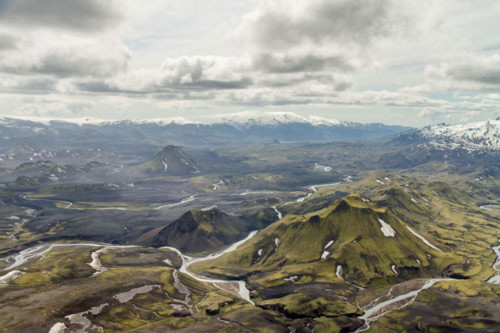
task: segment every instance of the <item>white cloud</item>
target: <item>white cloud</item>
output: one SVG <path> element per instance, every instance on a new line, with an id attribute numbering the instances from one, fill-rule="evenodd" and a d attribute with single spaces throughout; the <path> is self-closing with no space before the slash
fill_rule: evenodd
<path id="1" fill-rule="evenodd" d="M 176 1 L 100 0 L 47 0 L 35 3 L 25 0 L 0 2 L 0 100 L 8 110 L 19 112 L 64 113 L 65 104 L 70 114 L 86 115 L 98 109 L 121 118 L 122 113 L 113 104 L 128 109 L 140 102 L 142 108 L 159 109 L 203 109 L 211 113 L 222 107 L 279 107 L 293 109 L 306 104 L 309 112 L 328 106 L 343 108 L 351 107 L 359 112 L 375 112 L 379 109 L 412 110 L 413 117 L 406 121 L 432 121 L 450 119 L 455 121 L 490 116 L 500 102 L 500 41 L 490 32 L 499 30 L 500 3 L 492 0 L 485 0 L 480 7 L 476 2 L 455 0 L 406 2 L 391 0 L 277 0 L 255 1 L 208 0 L 202 4 L 195 0 Z"/>

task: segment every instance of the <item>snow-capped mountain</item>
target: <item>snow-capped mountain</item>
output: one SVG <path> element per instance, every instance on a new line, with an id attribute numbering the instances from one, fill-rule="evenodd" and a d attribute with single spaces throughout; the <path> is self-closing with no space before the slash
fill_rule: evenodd
<path id="1" fill-rule="evenodd" d="M 183 125 L 190 124 L 206 125 L 215 124 L 263 125 L 275 125 L 297 123 L 310 124 L 316 126 L 321 126 L 342 125 L 341 121 L 334 119 L 325 118 L 316 116 L 301 116 L 291 112 L 275 112 L 245 111 L 241 112 L 228 114 L 220 114 L 198 117 L 198 120 L 189 120 L 182 117 L 160 118 L 133 120 L 111 120 L 88 117 L 82 118 L 50 118 L 28 117 L 4 117 L 0 118 L 0 125 L 7 125 L 12 124 L 17 121 L 22 121 L 38 123 L 49 126 L 53 123 L 68 123 L 81 126 L 86 125 L 100 125 L 100 126 L 121 124 L 125 123 L 138 125 L 155 124 L 162 126 L 173 124 Z"/>
<path id="2" fill-rule="evenodd" d="M 442 124 L 423 128 L 420 132 L 421 136 L 429 140 L 429 143 L 437 147 L 450 149 L 481 150 L 500 150 L 500 120 L 496 120 L 492 121 L 488 121 L 465 124 L 466 125 L 446 125 Z"/>
<path id="3" fill-rule="evenodd" d="M 353 123 L 312 116 L 301 116 L 293 113 L 279 112 L 242 112 L 232 114 L 216 115 L 201 117 L 195 121 L 179 118 L 167 118 L 140 120 L 121 120 L 115 121 L 91 118 L 67 119 L 58 119 L 15 117 L 0 117 L 0 152 L 28 140 L 36 143 L 45 148 L 72 148 L 85 149 L 89 147 L 131 153 L 150 152 L 166 144 L 189 145 L 215 145 L 269 143 L 276 140 L 282 142 L 316 142 L 353 141 L 393 135 L 408 130 L 407 127 L 386 125 L 378 123 L 372 124 Z"/>
<path id="4" fill-rule="evenodd" d="M 253 112 L 247 111 L 245 112 L 241 112 L 230 114 L 215 115 L 202 118 L 201 123 L 218 124 L 236 124 L 249 126 L 254 125 L 260 126 L 267 125 L 277 126 L 277 125 L 297 123 L 298 124 L 310 124 L 314 126 L 330 126 L 341 125 L 341 121 L 334 119 L 329 119 L 316 116 L 301 116 L 291 112 Z"/>
<path id="5" fill-rule="evenodd" d="M 461 150 L 469 152 L 500 152 L 500 120 L 489 120 L 491 121 L 478 122 L 460 125 L 451 125 L 441 124 L 425 127 L 419 130 L 414 130 L 400 135 L 394 140 L 396 143 L 411 144 L 415 144 L 432 148 L 446 150 Z"/>

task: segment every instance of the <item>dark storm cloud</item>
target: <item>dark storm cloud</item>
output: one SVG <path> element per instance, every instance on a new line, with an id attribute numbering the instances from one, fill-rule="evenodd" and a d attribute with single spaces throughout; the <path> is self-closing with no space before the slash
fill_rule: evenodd
<path id="1" fill-rule="evenodd" d="M 323 57 L 310 54 L 306 55 L 276 55 L 268 53 L 257 55 L 253 60 L 254 68 L 263 72 L 276 73 L 314 72 L 333 69 L 345 72 L 354 70 L 354 66 L 341 57 Z"/>
<path id="2" fill-rule="evenodd" d="M 114 5 L 115 1 L 95 0 L 18 0 L 0 0 L 0 26 L 9 27 L 15 26 L 20 28 L 45 27 L 68 29 L 87 32 L 94 31 L 101 31 L 110 26 L 116 25 L 121 19 L 121 14 Z"/>
<path id="3" fill-rule="evenodd" d="M 459 81 L 469 81 L 487 84 L 492 85 L 500 85 L 500 66 L 499 68 L 500 62 L 499 62 L 494 66 L 486 66 L 482 64 L 473 64 L 475 63 L 454 65 L 446 70 L 446 76 L 454 80 Z"/>
<path id="4" fill-rule="evenodd" d="M 163 87 L 178 90 L 186 89 L 193 90 L 216 90 L 239 89 L 243 89 L 253 85 L 253 81 L 249 78 L 242 78 L 241 80 L 233 81 L 207 80 L 198 80 L 194 82 L 186 83 L 182 83 L 174 85 L 169 85 Z"/>
<path id="5" fill-rule="evenodd" d="M 186 92 L 199 92 L 219 90 L 224 90 L 243 89 L 252 85 L 253 81 L 248 78 L 243 78 L 243 79 L 236 81 L 199 80 L 195 82 L 184 83 L 174 82 L 166 83 L 162 85 L 151 84 L 145 87 L 139 87 L 135 90 L 121 88 L 114 83 L 101 80 L 85 80 L 74 82 L 74 86 L 80 91 L 86 92 L 108 94 L 148 95 L 155 94 L 158 96 L 182 96 L 178 94 L 181 93 L 184 97 Z"/>
<path id="6" fill-rule="evenodd" d="M 387 32 L 389 23 L 388 16 L 391 3 L 387 0 L 351 0 L 335 1 L 326 0 L 315 2 L 311 5 L 305 7 L 305 13 L 301 16 L 292 16 L 278 11 L 266 12 L 257 17 L 254 26 L 254 35 L 257 43 L 269 48 L 287 48 L 305 42 L 321 43 L 327 41 L 366 43 L 374 38 Z"/>

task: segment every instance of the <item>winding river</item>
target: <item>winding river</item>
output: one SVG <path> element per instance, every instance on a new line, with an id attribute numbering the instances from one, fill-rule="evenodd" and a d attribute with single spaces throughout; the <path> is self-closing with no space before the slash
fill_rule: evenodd
<path id="1" fill-rule="evenodd" d="M 397 296 L 392 295 L 392 292 L 395 286 L 393 286 L 385 296 L 376 299 L 366 307 L 361 309 L 366 313 L 359 318 L 365 321 L 364 325 L 357 329 L 354 333 L 366 331 L 371 328 L 371 327 L 376 321 L 387 313 L 401 309 L 410 305 L 414 302 L 421 291 L 431 288 L 436 283 L 442 281 L 450 281 L 455 279 L 443 278 L 432 278 L 430 279 L 422 279 L 424 282 L 422 286 L 418 288 Z M 381 301 L 381 299 L 389 296 L 389 299 Z"/>
<path id="2" fill-rule="evenodd" d="M 491 248 L 493 249 L 493 250 L 497 256 L 497 258 L 494 264 L 493 263 L 493 267 L 497 272 L 497 274 L 486 281 L 493 284 L 500 284 L 500 245 L 498 245 Z M 499 241 L 500 243 L 500 238 Z"/>
<path id="3" fill-rule="evenodd" d="M 103 266 L 99 258 L 99 255 L 111 249 L 118 248 L 128 248 L 136 246 L 103 244 L 95 243 L 74 243 L 70 244 L 44 244 L 25 249 L 15 254 L 2 259 L 10 265 L 3 270 L 11 271 L 0 277 L 0 285 L 6 285 L 24 273 L 21 269 L 13 270 L 32 260 L 43 260 L 44 254 L 56 248 L 73 247 L 100 247 L 91 253 L 91 260 L 88 264 L 95 270 L 94 276 L 107 272 L 107 268 Z M 179 271 L 188 275 L 198 281 L 205 283 L 211 283 L 216 287 L 234 294 L 254 305 L 250 298 L 250 294 L 245 281 L 232 281 L 210 278 L 199 275 L 188 270 L 189 266 L 195 263 L 217 258 L 232 251 L 255 235 L 258 231 L 253 231 L 245 238 L 231 245 L 225 249 L 208 255 L 203 257 L 193 257 L 185 255 L 177 249 L 172 247 L 164 247 L 175 252 L 182 258 L 182 264 Z M 85 317 L 89 313 L 95 314 L 94 308 L 87 311 L 67 316 L 66 317 L 71 324 L 77 324 L 82 326 L 84 331 L 92 327 L 92 323 Z M 121 303 L 125 298 L 127 301 L 134 297 L 136 293 L 141 293 L 151 291 L 155 286 L 144 286 L 115 296 Z M 58 321 L 50 330 L 51 333 L 56 333 L 63 332 L 68 329 L 64 323 Z M 101 311 L 107 304 L 103 304 L 97 313 Z M 186 302 L 189 298 L 189 294 L 186 294 Z M 177 275 L 177 270 L 173 272 Z"/>
<path id="4" fill-rule="evenodd" d="M 250 294 L 245 282 L 240 280 L 232 280 L 230 281 L 205 277 L 192 272 L 188 268 L 193 264 L 199 262 L 215 259 L 227 253 L 231 252 L 254 236 L 259 231 L 252 231 L 247 237 L 233 244 L 225 249 L 208 255 L 203 257 L 192 257 L 182 254 L 182 252 L 175 248 L 171 247 L 163 247 L 177 253 L 182 258 L 182 264 L 179 270 L 180 272 L 184 273 L 201 282 L 213 284 L 216 288 L 238 294 L 237 295 L 241 298 L 254 305 L 254 302 L 250 298 Z"/>
<path id="5" fill-rule="evenodd" d="M 114 207 L 116 206 L 104 207 L 98 207 L 80 208 L 74 207 L 72 202 L 57 199 L 39 198 L 32 198 L 28 194 L 23 196 L 23 199 L 31 201 L 44 201 L 56 203 L 59 203 L 63 205 L 62 209 L 83 210 L 118 210 L 127 211 L 152 210 L 156 210 L 167 209 L 185 204 L 196 200 L 196 196 L 192 195 L 177 202 L 169 204 L 163 204 L 155 203 L 148 206 L 144 206 L 144 208 Z"/>

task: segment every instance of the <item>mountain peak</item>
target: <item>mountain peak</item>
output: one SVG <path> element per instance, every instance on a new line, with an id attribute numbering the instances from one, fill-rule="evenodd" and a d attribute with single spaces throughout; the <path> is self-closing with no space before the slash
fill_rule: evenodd
<path id="1" fill-rule="evenodd" d="M 180 147 L 172 145 L 167 145 L 163 150 L 158 153 L 149 161 L 140 166 L 140 168 L 148 172 L 165 174 L 180 175 L 199 172 L 196 162 L 189 157 Z"/>
<path id="2" fill-rule="evenodd" d="M 245 221 L 240 218 L 227 214 L 214 207 L 210 207 L 210 209 L 192 210 L 186 212 L 178 219 L 167 225 L 151 231 L 141 236 L 140 242 L 146 245 L 153 246 L 173 246 L 184 252 L 194 253 L 198 253 L 202 251 L 213 251 L 235 242 L 246 232 L 248 227 Z"/>

